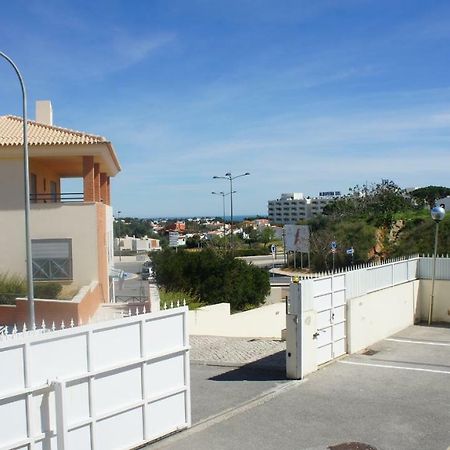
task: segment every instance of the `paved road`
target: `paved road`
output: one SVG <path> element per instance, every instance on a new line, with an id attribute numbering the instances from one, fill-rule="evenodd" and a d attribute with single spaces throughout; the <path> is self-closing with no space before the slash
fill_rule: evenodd
<path id="1" fill-rule="evenodd" d="M 193 427 L 148 447 L 185 450 L 272 449 L 324 450 L 334 445 L 349 442 L 360 442 L 372 445 L 378 450 L 446 450 L 450 445 L 450 328 L 412 327 L 371 347 L 369 354 L 352 355 L 324 367 L 301 382 L 283 380 L 282 372 L 244 368 L 231 368 L 192 365 L 192 395 Z"/>

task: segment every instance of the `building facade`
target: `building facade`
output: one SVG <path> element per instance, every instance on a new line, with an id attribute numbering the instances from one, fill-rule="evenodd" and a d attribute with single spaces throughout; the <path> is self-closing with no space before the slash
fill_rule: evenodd
<path id="1" fill-rule="evenodd" d="M 113 145 L 105 138 L 52 125 L 51 102 L 40 102 L 37 108 L 36 121 L 28 122 L 30 197 L 30 231 L 32 242 L 32 254 L 33 276 L 35 281 L 56 281 L 62 284 L 67 295 L 76 295 L 84 286 L 96 286 L 93 296 L 98 303 L 109 301 L 109 274 L 113 261 L 113 219 L 110 190 L 110 179 L 121 170 Z M 26 255 L 24 229 L 24 192 L 22 119 L 14 116 L 1 116 L 0 124 L 0 246 L 3 250 L 0 254 L 0 272 L 26 277 Z M 81 178 L 83 192 L 62 192 L 62 180 L 69 178 Z"/>

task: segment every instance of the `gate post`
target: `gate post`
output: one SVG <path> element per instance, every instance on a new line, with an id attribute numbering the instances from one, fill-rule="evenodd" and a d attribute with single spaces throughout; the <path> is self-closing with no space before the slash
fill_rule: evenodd
<path id="1" fill-rule="evenodd" d="M 301 293 L 301 286 L 297 277 L 290 285 L 289 297 L 286 301 L 286 376 L 290 379 L 303 379 L 302 351 L 302 316 Z"/>
<path id="2" fill-rule="evenodd" d="M 66 410 L 65 406 L 66 402 L 65 390 L 66 386 L 64 381 L 54 380 L 52 384 L 54 388 L 55 396 L 56 423 L 57 442 L 57 446 L 58 450 L 65 450 L 67 447 L 67 423 Z"/>

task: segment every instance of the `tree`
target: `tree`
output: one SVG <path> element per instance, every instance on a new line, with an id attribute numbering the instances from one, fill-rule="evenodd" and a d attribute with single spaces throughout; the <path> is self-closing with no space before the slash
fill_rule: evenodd
<path id="1" fill-rule="evenodd" d="M 416 200 L 420 204 L 426 202 L 429 207 L 434 208 L 436 200 L 450 195 L 450 188 L 441 186 L 425 186 L 427 187 L 420 188 L 413 191 L 411 193 L 412 198 Z"/>
<path id="2" fill-rule="evenodd" d="M 274 240 L 275 236 L 275 230 L 271 227 L 264 227 L 260 233 L 260 241 L 265 245 Z"/>
<path id="3" fill-rule="evenodd" d="M 198 252 L 179 251 L 175 252 L 169 248 L 151 257 L 157 283 L 168 291 L 183 291 L 195 295 L 202 302 L 209 304 L 224 302 L 230 303 L 232 310 L 237 311 L 246 309 L 250 306 L 257 306 L 263 303 L 266 296 L 270 291 L 270 284 L 268 275 L 265 271 L 250 265 L 239 259 L 235 259 L 229 254 L 220 254 L 208 248 Z"/>
<path id="4" fill-rule="evenodd" d="M 366 185 L 362 187 L 358 186 L 351 188 L 349 194 L 337 199 L 328 205 L 324 210 L 324 214 L 328 215 L 335 218 L 363 218 L 374 221 L 377 224 L 383 226 L 389 226 L 393 219 L 395 213 L 413 208 L 411 202 L 406 196 L 405 192 L 391 180 L 382 180 L 381 183 L 374 184 L 370 186 Z"/>

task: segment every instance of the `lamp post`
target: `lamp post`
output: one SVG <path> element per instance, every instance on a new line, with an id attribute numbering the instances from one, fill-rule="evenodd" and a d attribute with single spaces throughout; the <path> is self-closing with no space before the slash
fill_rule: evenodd
<path id="1" fill-rule="evenodd" d="M 230 247 L 232 251 L 233 249 L 233 180 L 237 179 L 238 178 L 250 175 L 250 173 L 248 172 L 239 175 L 233 176 L 232 175 L 230 171 L 223 176 L 213 176 L 213 179 L 225 179 L 229 181 L 230 183 L 230 229 L 231 233 L 230 238 Z"/>
<path id="2" fill-rule="evenodd" d="M 121 228 L 120 215 L 122 211 L 118 210 L 120 211 L 117 211 L 118 229 L 118 237 L 119 255 L 119 260 L 121 263 L 121 241 L 120 234 Z"/>
<path id="3" fill-rule="evenodd" d="M 214 192 L 214 191 L 210 193 L 216 195 L 220 195 L 222 196 L 223 204 L 223 236 L 225 241 L 225 235 L 226 231 L 225 224 L 225 197 L 232 194 L 238 192 L 236 191 L 231 192 L 227 193 L 222 192 L 224 191 L 218 192 Z M 225 243 L 224 246 L 225 248 Z"/>
<path id="4" fill-rule="evenodd" d="M 433 259 L 432 272 L 432 281 L 431 294 L 429 306 L 428 325 L 431 325 L 432 321 L 433 308 L 434 298 L 435 274 L 436 266 L 436 260 L 438 243 L 438 239 L 439 223 L 444 219 L 445 215 L 445 210 L 442 206 L 437 206 L 431 209 L 431 215 L 432 218 L 436 224 L 435 231 L 435 238 Z"/>
<path id="5" fill-rule="evenodd" d="M 22 92 L 23 128 L 23 154 L 24 162 L 23 166 L 24 176 L 24 187 L 25 203 L 24 207 L 25 211 L 25 233 L 26 255 L 27 292 L 28 306 L 28 322 L 30 330 L 34 327 L 35 323 L 34 294 L 32 263 L 31 238 L 30 235 L 30 199 L 29 176 L 29 162 L 27 123 L 27 101 L 26 90 L 22 75 L 13 60 L 4 53 L 0 51 L 0 56 L 4 58 L 13 68 L 19 80 Z"/>

